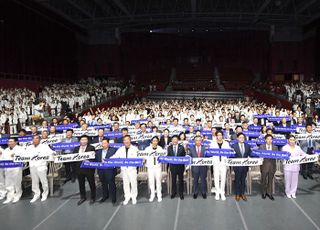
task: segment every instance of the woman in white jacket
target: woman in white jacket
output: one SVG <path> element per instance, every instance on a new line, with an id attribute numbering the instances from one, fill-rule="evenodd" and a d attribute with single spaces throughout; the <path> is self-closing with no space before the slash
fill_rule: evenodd
<path id="1" fill-rule="evenodd" d="M 225 183 L 226 179 L 227 167 L 225 163 L 227 158 L 228 157 L 222 156 L 213 156 L 212 158 L 213 160 L 214 166 L 214 175 L 215 195 L 215 200 L 219 200 L 221 197 L 221 201 L 226 199 L 225 194 Z M 215 149 L 231 149 L 231 148 L 228 142 L 223 140 L 223 132 L 221 131 L 217 131 L 216 134 L 216 141 L 213 141 L 211 145 L 210 144 L 210 148 Z"/>

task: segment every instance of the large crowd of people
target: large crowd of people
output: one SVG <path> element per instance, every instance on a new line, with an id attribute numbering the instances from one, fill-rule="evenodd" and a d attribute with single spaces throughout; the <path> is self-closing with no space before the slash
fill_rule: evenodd
<path id="1" fill-rule="evenodd" d="M 66 182 L 78 180 L 80 195 L 79 205 L 86 201 L 85 180 L 89 182 L 91 192 L 90 203 L 96 202 L 96 187 L 95 176 L 96 170 L 102 185 L 102 196 L 100 202 L 104 202 L 110 195 L 112 203 L 116 203 L 116 180 L 119 166 L 124 195 L 124 206 L 132 199 L 132 204 L 136 204 L 139 191 L 137 181 L 142 171 L 136 168 L 147 167 L 151 203 L 157 195 L 158 202 L 162 201 L 162 186 L 163 174 L 168 169 L 162 165 L 169 165 L 170 177 L 170 191 L 172 199 L 179 195 L 180 199 L 184 199 L 184 190 L 185 172 L 189 172 L 188 181 L 193 178 L 192 196 L 196 200 L 199 194 L 206 200 L 208 191 L 215 193 L 215 200 L 225 200 L 227 178 L 231 171 L 235 171 L 235 199 L 246 201 L 246 179 L 249 167 L 260 167 L 261 198 L 274 200 L 274 177 L 280 161 L 286 161 L 283 171 L 285 179 L 285 193 L 288 198 L 296 198 L 297 184 L 300 171 L 304 179 L 313 179 L 314 162 L 318 161 L 320 144 L 319 135 L 319 117 L 309 117 L 305 113 L 274 107 L 269 107 L 263 103 L 234 100 L 154 100 L 144 99 L 125 102 L 122 106 L 110 108 L 98 108 L 94 111 L 72 117 L 65 116 L 61 119 L 54 118 L 50 121 L 44 121 L 41 125 L 26 127 L 18 131 L 17 136 L 12 135 L 1 140 L 1 159 L 10 161 L 16 166 L 0 169 L 0 197 L 6 198 L 5 203 L 18 202 L 22 194 L 21 187 L 22 174 L 21 163 L 28 163 L 30 171 L 34 196 L 30 203 L 36 202 L 41 196 L 41 202 L 48 198 L 48 187 L 47 172 L 49 163 L 63 162 Z M 205 163 L 190 163 L 197 159 L 206 158 Z M 240 159 L 255 159 L 252 164 L 245 163 Z M 213 176 L 213 184 L 207 182 L 207 175 Z M 43 193 L 38 189 L 41 181 Z M 308 161 L 298 158 L 308 156 Z M 80 156 L 79 160 L 70 160 L 78 157 Z M 298 159 L 299 163 L 291 163 Z M 177 187 L 177 176 L 179 182 Z"/>

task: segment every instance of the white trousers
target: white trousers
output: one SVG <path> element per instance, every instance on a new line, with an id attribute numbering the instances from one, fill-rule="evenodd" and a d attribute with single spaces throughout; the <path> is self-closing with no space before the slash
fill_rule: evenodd
<path id="1" fill-rule="evenodd" d="M 225 185 L 226 177 L 227 167 L 225 166 L 214 166 L 214 183 L 216 190 L 216 194 L 225 194 Z"/>
<path id="2" fill-rule="evenodd" d="M 122 170 L 123 183 L 123 187 L 125 200 L 130 200 L 130 198 L 135 199 L 137 198 L 137 193 L 138 195 L 137 188 L 137 172 L 136 168 L 131 168 L 133 169 L 128 169 Z"/>
<path id="3" fill-rule="evenodd" d="M 7 199 L 11 200 L 16 199 L 20 199 L 20 198 L 22 195 L 22 190 L 21 186 L 22 178 L 22 168 L 10 168 L 5 169 L 5 185 L 7 192 Z"/>
<path id="4" fill-rule="evenodd" d="M 48 170 L 47 166 L 40 166 L 36 167 L 32 166 L 34 167 L 30 167 L 30 171 L 32 182 L 32 191 L 34 192 L 34 196 L 40 197 L 40 194 L 39 181 L 41 182 L 43 191 L 42 196 L 43 197 L 49 196 L 48 195 L 48 189 L 47 170 Z"/>
<path id="5" fill-rule="evenodd" d="M 5 197 L 5 196 L 7 192 L 5 186 L 5 170 L 4 168 L 0 168 L 0 197 Z"/>
<path id="6" fill-rule="evenodd" d="M 162 172 L 161 171 L 161 167 L 148 167 L 148 173 L 149 187 L 151 192 L 150 196 L 153 197 L 155 196 L 155 183 L 156 185 L 156 190 L 157 196 L 158 198 L 162 198 L 162 193 L 161 176 Z"/>

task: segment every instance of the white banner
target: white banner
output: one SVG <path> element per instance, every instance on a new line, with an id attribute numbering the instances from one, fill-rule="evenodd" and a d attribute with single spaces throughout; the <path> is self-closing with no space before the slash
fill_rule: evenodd
<path id="1" fill-rule="evenodd" d="M 45 144 L 49 145 L 61 142 L 62 138 L 60 137 L 53 137 L 46 139 L 42 139 L 40 140 L 40 144 Z"/>
<path id="2" fill-rule="evenodd" d="M 213 159 L 211 158 L 192 158 L 191 161 L 191 163 L 192 161 L 191 166 L 212 166 L 213 164 Z"/>
<path id="3" fill-rule="evenodd" d="M 95 147 L 95 151 L 96 150 L 102 149 L 101 143 L 92 143 L 94 144 L 90 144 Z"/>
<path id="4" fill-rule="evenodd" d="M 73 136 L 78 137 L 83 136 L 81 135 L 96 136 L 98 135 L 98 130 L 92 129 L 90 130 L 78 130 L 74 131 Z"/>
<path id="5" fill-rule="evenodd" d="M 82 161 L 90 159 L 94 159 L 95 157 L 95 151 L 89 151 L 91 152 L 78 153 L 70 154 L 58 155 L 54 156 L 54 161 L 55 163 L 70 162 Z"/>
<path id="6" fill-rule="evenodd" d="M 312 140 L 320 140 L 320 133 L 313 133 L 311 134 L 296 134 L 295 136 L 297 140 L 306 140 L 311 137 Z"/>
<path id="7" fill-rule="evenodd" d="M 229 158 L 227 159 L 226 160 L 226 165 L 229 166 L 258 166 L 263 164 L 263 158 Z"/>
<path id="8" fill-rule="evenodd" d="M 165 156 L 167 155 L 167 151 L 163 150 L 164 151 L 156 151 L 158 150 L 151 151 L 147 151 L 143 150 L 145 151 L 139 151 L 137 155 L 137 157 L 144 158 L 146 158 L 152 156 L 158 157 L 159 156 Z"/>
<path id="9" fill-rule="evenodd" d="M 14 162 L 22 162 L 39 161 L 52 161 L 53 159 L 53 155 L 52 153 L 48 153 L 46 154 L 35 154 L 31 155 L 27 154 L 18 154 L 14 155 Z"/>
<path id="10" fill-rule="evenodd" d="M 313 155 L 308 155 L 296 157 L 293 157 L 288 160 L 284 160 L 283 163 L 284 165 L 301 164 L 308 163 L 317 162 L 319 158 L 319 155 L 317 154 L 311 154 Z"/>
<path id="11" fill-rule="evenodd" d="M 131 136 L 131 141 L 134 142 L 139 141 L 146 140 L 150 139 L 149 140 L 155 135 L 152 133 L 147 133 L 145 134 L 138 134 Z"/>

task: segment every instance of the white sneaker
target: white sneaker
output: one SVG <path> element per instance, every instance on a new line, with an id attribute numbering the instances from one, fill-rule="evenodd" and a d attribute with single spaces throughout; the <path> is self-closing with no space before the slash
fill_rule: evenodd
<path id="1" fill-rule="evenodd" d="M 47 198 L 47 196 L 44 196 L 41 198 L 41 202 L 44 202 Z"/>
<path id="2" fill-rule="evenodd" d="M 289 198 L 290 200 L 291 196 L 290 194 L 289 194 L 287 194 L 287 198 Z"/>
<path id="3" fill-rule="evenodd" d="M 149 198 L 149 202 L 153 202 L 154 198 L 154 196 L 152 196 Z"/>
<path id="4" fill-rule="evenodd" d="M 215 200 L 219 200 L 220 198 L 219 199 L 219 194 L 216 194 L 215 196 Z"/>
<path id="5" fill-rule="evenodd" d="M 34 203 L 36 201 L 41 197 L 37 196 L 34 196 L 32 200 L 31 199 L 30 203 Z"/>
<path id="6" fill-rule="evenodd" d="M 292 198 L 296 199 L 296 195 L 294 194 L 290 195 L 292 196 Z"/>
<path id="7" fill-rule="evenodd" d="M 3 203 L 3 204 L 7 204 L 13 201 L 11 200 L 13 199 L 6 199 Z"/>
<path id="8" fill-rule="evenodd" d="M 212 187 L 211 192 L 212 193 L 216 193 L 216 191 L 215 187 Z"/>
<path id="9" fill-rule="evenodd" d="M 6 196 L 0 196 L 0 200 L 3 200 L 5 197 Z"/>
<path id="10" fill-rule="evenodd" d="M 136 198 L 132 198 L 132 203 L 134 206 L 137 202 Z"/>
<path id="11" fill-rule="evenodd" d="M 17 197 L 13 199 L 12 203 L 17 203 L 20 199 L 20 197 Z"/>
<path id="12" fill-rule="evenodd" d="M 162 197 L 159 197 L 158 200 L 158 202 L 161 202 L 162 201 Z"/>
<path id="13" fill-rule="evenodd" d="M 221 200 L 225 201 L 226 199 L 225 195 L 223 194 L 221 194 Z"/>
<path id="14" fill-rule="evenodd" d="M 127 205 L 129 201 L 129 199 L 125 199 L 123 202 L 123 205 Z"/>

